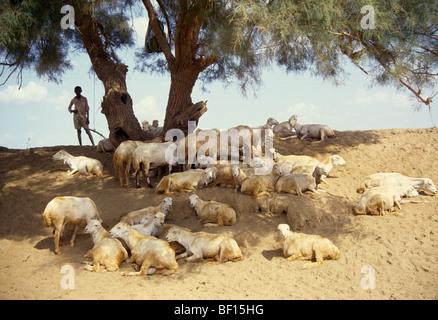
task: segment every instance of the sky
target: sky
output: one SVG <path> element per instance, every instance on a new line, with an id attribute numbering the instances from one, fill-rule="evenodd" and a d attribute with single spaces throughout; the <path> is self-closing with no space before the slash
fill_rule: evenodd
<path id="1" fill-rule="evenodd" d="M 332 83 L 306 73 L 302 74 L 287 73 L 279 68 L 268 68 L 262 74 L 263 85 L 256 93 L 248 92 L 246 98 L 241 92 L 237 84 L 225 87 L 220 81 L 207 86 L 207 92 L 202 91 L 200 82 L 195 87 L 192 94 L 192 101 L 208 100 L 207 106 L 208 110 L 200 119 L 199 127 L 204 129 L 213 128 L 225 129 L 240 124 L 255 126 L 263 125 L 270 116 L 280 121 L 286 121 L 293 114 L 297 114 L 299 123 L 323 123 L 337 131 L 400 128 L 422 128 L 436 126 L 438 120 L 437 103 L 432 103 L 431 113 L 424 104 L 417 112 L 414 107 L 419 105 L 408 90 L 399 90 L 390 86 L 371 86 L 371 78 L 348 62 L 345 68 L 348 74 L 343 83 L 337 86 Z M 91 62 L 86 54 L 72 53 L 71 60 L 74 68 L 66 72 L 60 84 L 48 82 L 40 78 L 31 70 L 24 70 L 21 89 L 18 89 L 15 75 L 4 85 L 0 87 L 0 146 L 15 149 L 62 145 L 79 145 L 73 124 L 72 114 L 67 111 L 68 104 L 74 96 L 73 88 L 77 85 L 82 86 L 82 95 L 87 97 L 90 108 L 90 128 L 98 131 L 107 137 L 109 132 L 105 116 L 100 111 L 100 106 L 104 92 L 103 85 L 90 71 Z M 163 125 L 170 83 L 170 75 L 163 76 L 135 71 L 134 54 L 132 50 L 120 52 L 119 58 L 130 67 L 127 76 L 128 91 L 133 99 L 134 112 L 139 122 L 157 120 Z M 137 34 L 137 46 L 144 45 L 144 37 L 147 27 L 147 18 L 138 18 L 132 21 Z M 92 145 L 84 131 L 82 137 L 83 145 Z M 101 139 L 99 135 L 92 133 L 96 144 Z"/>

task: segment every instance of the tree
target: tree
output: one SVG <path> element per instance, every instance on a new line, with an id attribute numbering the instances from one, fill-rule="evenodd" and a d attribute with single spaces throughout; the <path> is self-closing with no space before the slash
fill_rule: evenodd
<path id="1" fill-rule="evenodd" d="M 180 129 L 187 133 L 188 120 L 197 121 L 207 109 L 203 101 L 193 104 L 191 97 L 192 91 L 199 77 L 204 84 L 216 80 L 228 82 L 235 78 L 240 82 L 243 88 L 249 85 L 257 85 L 260 81 L 260 70 L 262 65 L 258 60 L 251 45 L 255 43 L 249 34 L 244 41 L 246 47 L 232 48 L 231 45 L 234 33 L 230 19 L 233 8 L 233 1 L 220 0 L 216 1 L 208 0 L 180 0 L 176 1 L 168 0 L 157 0 L 158 8 L 154 7 L 150 0 L 142 0 L 148 14 L 150 23 L 164 55 L 165 61 L 156 55 L 143 52 L 140 56 L 143 60 L 143 69 L 159 71 L 168 70 L 171 76 L 171 81 L 164 125 L 164 132 L 173 128 Z M 158 20 L 167 22 L 167 36 L 160 31 Z"/>
<path id="2" fill-rule="evenodd" d="M 61 8 L 66 4 L 62 1 L 2 1 L 3 12 L 0 19 L 0 28 L 1 40 L 0 53 L 4 58 L 2 64 L 2 73 L 9 71 L 6 80 L 16 71 L 21 78 L 21 71 L 25 68 L 34 67 L 38 75 L 47 77 L 53 81 L 60 81 L 63 72 L 70 67 L 68 52 L 73 48 L 87 51 L 93 70 L 104 85 L 105 93 L 101 106 L 108 123 L 110 134 L 109 139 L 116 145 L 127 139 L 144 140 L 149 137 L 141 128 L 139 123 L 133 112 L 131 95 L 127 92 L 126 77 L 129 68 L 122 63 L 116 53 L 116 49 L 133 46 L 132 31 L 128 23 L 129 18 L 126 13 L 132 5 L 131 1 L 95 1 L 91 2 L 83 0 L 70 1 L 74 11 L 75 28 L 65 30 L 61 29 L 60 21 L 62 20 Z"/>
<path id="3" fill-rule="evenodd" d="M 438 2 L 431 0 L 331 0 L 322 1 L 316 0 L 300 1 L 296 0 L 280 1 L 255 1 L 241 0 L 234 10 L 236 34 L 243 34 L 248 28 L 252 28 L 257 32 L 265 55 L 275 57 L 276 62 L 287 70 L 297 72 L 308 70 L 319 76 L 338 81 L 343 73 L 343 58 L 347 57 L 350 61 L 371 77 L 378 84 L 388 84 L 406 88 L 413 93 L 419 102 L 431 107 L 433 92 L 437 85 L 438 67 Z M 427 98 L 421 93 L 426 88 L 432 93 Z M 239 37 L 234 40 L 239 44 Z"/>

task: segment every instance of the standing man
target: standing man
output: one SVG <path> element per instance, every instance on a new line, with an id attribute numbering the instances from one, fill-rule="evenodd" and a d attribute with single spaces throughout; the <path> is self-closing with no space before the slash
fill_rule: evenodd
<path id="1" fill-rule="evenodd" d="M 73 118 L 74 122 L 74 126 L 77 131 L 78 138 L 80 146 L 82 146 L 81 131 L 81 127 L 84 128 L 93 146 L 95 145 L 90 131 L 88 126 L 89 122 L 89 108 L 88 103 L 86 97 L 81 95 L 82 90 L 80 86 L 76 86 L 74 89 L 76 96 L 71 101 L 68 107 L 68 111 L 71 113 L 74 113 Z M 72 105 L 76 106 L 72 109 Z"/>

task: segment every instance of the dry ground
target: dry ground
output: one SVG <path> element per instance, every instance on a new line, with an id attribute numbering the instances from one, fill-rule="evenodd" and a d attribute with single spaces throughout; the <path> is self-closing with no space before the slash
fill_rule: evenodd
<path id="1" fill-rule="evenodd" d="M 275 195 L 260 202 L 226 188 L 213 188 L 196 191 L 201 198 L 229 202 L 238 211 L 238 221 L 234 226 L 207 230 L 211 232 L 232 232 L 242 249 L 245 259 L 240 262 L 220 264 L 211 262 L 193 263 L 179 260 L 180 269 L 172 276 L 122 277 L 119 272 L 98 274 L 84 271 L 81 264 L 83 256 L 92 246 L 91 236 L 85 234 L 78 235 L 75 247 L 61 247 L 62 255 L 55 255 L 51 230 L 44 227 L 41 215 L 47 203 L 57 195 L 87 196 L 93 199 L 100 211 L 105 225 L 110 228 L 127 212 L 159 203 L 164 196 L 155 194 L 153 189 L 120 188 L 112 162 L 112 154 L 97 153 L 93 147 L 62 146 L 21 150 L 0 149 L 0 299 L 438 299 L 438 197 L 422 195 L 418 198 L 431 203 L 404 204 L 400 216 L 353 216 L 351 208 L 361 197 L 354 191 L 365 177 L 376 172 L 398 172 L 415 177 L 428 177 L 438 184 L 438 128 L 432 129 L 353 131 L 337 132 L 337 137 L 319 144 L 292 139 L 284 141 L 275 138 L 274 145 L 282 154 L 306 154 L 322 159 L 332 154 L 340 154 L 347 162 L 347 166 L 334 168 L 328 185 L 322 187 L 328 192 L 315 196 Z M 278 223 L 287 223 L 300 232 L 322 235 L 332 240 L 343 255 L 338 261 L 328 261 L 320 268 L 302 269 L 304 262 L 288 262 L 281 255 L 281 242 L 276 229 Z M 104 164 L 105 174 L 103 180 L 78 176 L 67 176 L 67 166 L 50 158 L 60 149 L 65 149 L 73 155 L 82 155 L 98 158 Z M 168 217 L 168 222 L 188 227 L 195 231 L 202 229 L 188 203 L 188 194 L 173 195 L 174 207 Z M 64 290 L 60 283 L 65 275 L 60 270 L 65 265 L 71 265 L 75 272 L 75 288 Z M 364 289 L 360 284 L 369 273 L 365 266 L 371 266 L 375 273 L 375 289 Z M 73 228 L 67 228 L 65 239 L 67 244 Z M 121 270 L 130 270 L 132 266 L 122 263 Z"/>

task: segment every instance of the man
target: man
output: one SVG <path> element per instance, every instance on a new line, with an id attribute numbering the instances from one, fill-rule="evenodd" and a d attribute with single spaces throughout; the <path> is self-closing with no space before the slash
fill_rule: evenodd
<path id="1" fill-rule="evenodd" d="M 76 86 L 74 89 L 76 96 L 71 101 L 68 107 L 68 111 L 71 113 L 74 113 L 73 118 L 74 122 L 74 126 L 77 131 L 78 138 L 80 146 L 82 146 L 81 131 L 81 127 L 84 128 L 93 146 L 95 145 L 90 131 L 88 126 L 89 122 L 89 108 L 88 103 L 86 97 L 81 95 L 82 90 L 80 86 Z M 72 109 L 72 105 L 76 106 Z"/>

